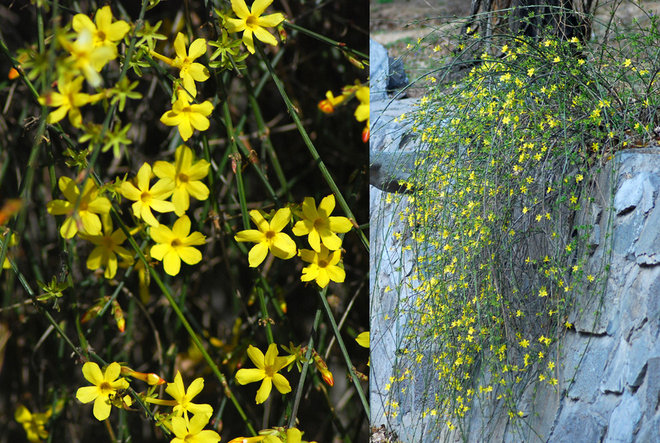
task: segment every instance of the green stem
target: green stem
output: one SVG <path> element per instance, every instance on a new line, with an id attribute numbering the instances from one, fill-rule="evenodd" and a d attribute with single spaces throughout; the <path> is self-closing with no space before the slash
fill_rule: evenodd
<path id="1" fill-rule="evenodd" d="M 255 46 L 262 60 L 266 66 L 299 132 L 312 157 L 318 166 L 321 173 L 337 200 L 340 206 L 348 218 L 352 220 L 357 227 L 356 219 L 331 175 L 321 158 L 304 128 L 296 110 L 289 98 L 280 79 L 275 73 L 273 68 L 260 45 L 255 41 Z M 363 231 L 355 229 L 367 252 L 369 251 L 369 242 Z"/>
<path id="2" fill-rule="evenodd" d="M 351 361 L 338 328 L 330 307 L 325 296 L 325 291 L 319 291 L 318 293 L 332 327 L 335 337 L 346 362 L 347 368 L 367 416 L 367 422 L 370 418 L 370 408 L 357 375 L 356 375 Z"/>
<path id="3" fill-rule="evenodd" d="M 302 396 L 304 384 L 310 360 L 312 355 L 312 351 L 314 344 L 314 337 L 319 327 L 322 315 L 322 311 L 320 307 L 316 311 L 312 331 L 307 346 L 307 350 L 303 366 L 296 391 L 294 402 L 288 426 L 290 428 L 295 426 L 297 413 Z M 325 294 L 326 290 L 325 288 L 321 293 Z"/>

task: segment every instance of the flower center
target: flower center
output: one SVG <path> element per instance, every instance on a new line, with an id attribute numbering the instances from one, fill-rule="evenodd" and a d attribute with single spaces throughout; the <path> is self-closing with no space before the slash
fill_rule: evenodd
<path id="1" fill-rule="evenodd" d="M 114 243 L 110 235 L 103 236 L 101 243 L 105 249 L 112 250 L 114 247 Z"/>
<path id="2" fill-rule="evenodd" d="M 247 27 L 252 29 L 256 27 L 258 27 L 258 17 L 257 17 L 253 15 L 249 15 L 246 19 L 246 25 Z"/>
<path id="3" fill-rule="evenodd" d="M 97 37 L 99 41 L 104 42 L 106 39 L 106 34 L 104 32 L 99 30 L 97 33 Z"/>
<path id="4" fill-rule="evenodd" d="M 102 394 L 107 395 L 113 392 L 114 392 L 114 390 L 111 385 L 111 384 L 106 381 L 103 381 L 98 387 Z"/>
<path id="5" fill-rule="evenodd" d="M 177 238 L 178 239 L 173 239 L 171 242 L 171 246 L 175 248 L 181 246 L 182 244 L 181 240 Z"/>
<path id="6" fill-rule="evenodd" d="M 316 228 L 316 229 L 324 227 L 326 224 L 323 218 L 317 218 L 314 222 L 314 228 Z"/>
<path id="7" fill-rule="evenodd" d="M 270 230 L 265 233 L 265 235 L 267 240 L 271 240 L 275 237 L 276 233 L 275 231 Z"/>
<path id="8" fill-rule="evenodd" d="M 145 191 L 141 193 L 140 199 L 141 201 L 148 204 L 149 203 L 150 203 L 152 197 L 150 193 L 151 192 Z"/>
<path id="9" fill-rule="evenodd" d="M 321 260 L 318 262 L 318 266 L 321 268 L 324 268 L 328 266 L 328 262 L 325 261 L 325 260 Z"/>
<path id="10" fill-rule="evenodd" d="M 182 173 L 180 173 L 178 177 L 180 182 L 184 183 L 188 183 L 190 179 L 189 178 L 186 174 Z"/>

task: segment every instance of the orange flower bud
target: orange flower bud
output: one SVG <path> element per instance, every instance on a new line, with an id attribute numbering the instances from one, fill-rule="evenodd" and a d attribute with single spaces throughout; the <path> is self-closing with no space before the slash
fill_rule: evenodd
<path id="1" fill-rule="evenodd" d="M 20 75 L 19 71 L 12 67 L 9 71 L 8 75 L 8 79 L 11 80 L 13 80 L 19 77 Z"/>
<path id="2" fill-rule="evenodd" d="M 334 111 L 334 107 L 330 101 L 331 100 L 324 99 L 318 103 L 318 108 L 323 112 L 327 114 L 333 113 Z"/>
<path id="3" fill-rule="evenodd" d="M 367 126 L 363 129 L 362 134 L 362 139 L 363 143 L 367 143 L 369 141 L 370 135 L 370 131 L 368 126 Z"/>

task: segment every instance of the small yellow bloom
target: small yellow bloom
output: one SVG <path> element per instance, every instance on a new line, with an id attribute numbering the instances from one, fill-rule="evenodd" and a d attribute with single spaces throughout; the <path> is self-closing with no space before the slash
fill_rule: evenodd
<path id="1" fill-rule="evenodd" d="M 91 242 L 96 246 L 92 251 L 89 256 L 86 263 L 87 269 L 94 270 L 104 267 L 104 278 L 111 279 L 115 276 L 118 264 L 117 255 L 127 263 L 132 265 L 133 259 L 132 254 L 120 245 L 126 240 L 126 236 L 120 228 L 113 232 L 113 224 L 110 216 L 107 214 L 102 217 L 103 233 L 95 236 L 87 235 L 81 233 L 81 237 Z"/>
<path id="2" fill-rule="evenodd" d="M 58 108 L 48 114 L 47 122 L 53 124 L 59 122 L 68 114 L 69 121 L 75 127 L 82 128 L 82 118 L 80 108 L 81 107 L 92 102 L 94 97 L 86 93 L 81 92 L 82 87 L 83 77 L 77 77 L 73 79 L 68 79 L 62 76 L 57 83 L 58 92 L 53 91 L 43 96 L 39 97 L 38 101 L 42 105 Z"/>
<path id="3" fill-rule="evenodd" d="M 290 385 L 287 379 L 282 375 L 277 372 L 289 365 L 295 358 L 295 356 L 282 357 L 278 357 L 277 345 L 273 343 L 269 345 L 265 356 L 259 349 L 249 344 L 247 352 L 248 356 L 257 368 L 247 369 L 243 368 L 238 370 L 235 377 L 238 383 L 242 385 L 263 380 L 256 396 L 256 403 L 259 404 L 264 402 L 268 397 L 272 389 L 273 383 L 281 394 L 285 394 L 291 391 Z"/>
<path id="4" fill-rule="evenodd" d="M 348 218 L 340 216 L 330 216 L 335 206 L 335 200 L 334 195 L 330 194 L 322 199 L 317 209 L 314 198 L 309 196 L 305 198 L 302 205 L 303 219 L 297 222 L 292 229 L 293 234 L 297 236 L 308 235 L 308 242 L 315 252 L 321 252 L 321 243 L 330 250 L 336 250 L 341 248 L 342 240 L 334 233 L 343 233 L 347 232 L 352 228 L 352 224 Z"/>
<path id="5" fill-rule="evenodd" d="M 117 394 L 117 390 L 126 390 L 129 386 L 128 382 L 123 378 L 118 378 L 122 369 L 118 362 L 112 362 L 103 373 L 95 362 L 88 362 L 83 365 L 82 371 L 84 376 L 93 386 L 82 387 L 77 390 L 76 398 L 83 403 L 89 403 L 94 401 L 94 405 L 93 412 L 96 419 L 102 421 L 109 417 L 111 409 L 111 402 Z"/>
<path id="6" fill-rule="evenodd" d="M 272 0 L 255 0 L 250 11 L 247 6 L 244 0 L 231 0 L 232 8 L 238 19 L 228 18 L 226 26 L 229 32 L 243 32 L 242 40 L 248 50 L 251 54 L 255 53 L 253 38 L 253 34 L 259 40 L 270 45 L 277 46 L 277 40 L 269 31 L 263 28 L 278 26 L 284 19 L 284 15 L 280 13 L 276 13 L 264 16 L 261 15 L 272 2 Z"/>
<path id="7" fill-rule="evenodd" d="M 62 46 L 72 55 L 66 60 L 73 64 L 74 68 L 80 71 L 91 86 L 96 88 L 102 85 L 102 79 L 99 73 L 107 63 L 117 57 L 117 50 L 115 46 L 96 46 L 92 32 L 88 28 L 83 28 L 78 34 L 77 38 L 73 43 L 63 38 L 61 41 Z"/>
<path id="8" fill-rule="evenodd" d="M 251 249 L 248 256 L 249 267 L 256 267 L 263 262 L 269 251 L 276 257 L 283 259 L 291 259 L 296 253 L 296 247 L 295 243 L 287 234 L 280 232 L 288 223 L 291 218 L 291 210 L 288 208 L 280 208 L 273 216 L 270 222 L 265 219 L 263 213 L 257 210 L 251 210 L 249 214 L 251 219 L 257 227 L 257 230 L 245 230 L 238 232 L 235 236 L 235 240 L 239 242 L 250 242 L 257 243 Z"/>
<path id="9" fill-rule="evenodd" d="M 21 424 L 26 432 L 28 441 L 33 442 L 41 442 L 41 439 L 46 439 L 49 435 L 48 431 L 45 430 L 45 426 L 51 415 L 51 410 L 49 410 L 45 413 L 31 413 L 24 405 L 19 404 L 15 412 L 15 420 Z"/>
<path id="10" fill-rule="evenodd" d="M 326 287 L 330 280 L 340 283 L 345 280 L 345 272 L 343 268 L 337 265 L 341 257 L 341 250 L 329 251 L 325 246 L 321 246 L 321 252 L 304 249 L 299 250 L 299 254 L 302 260 L 311 264 L 302 269 L 301 281 L 310 281 L 315 280 L 318 285 L 322 288 Z"/>
<path id="11" fill-rule="evenodd" d="M 200 104 L 191 104 L 188 98 L 188 94 L 184 91 L 179 90 L 177 99 L 173 105 L 172 110 L 168 111 L 161 116 L 160 121 L 167 126 L 177 126 L 180 134 L 184 142 L 188 140 L 193 134 L 193 129 L 204 131 L 208 129 L 210 125 L 208 117 L 213 110 L 213 104 L 208 100 Z"/>
<path id="12" fill-rule="evenodd" d="M 78 34 L 85 29 L 92 33 L 94 45 L 98 47 L 105 46 L 114 48 L 124 37 L 130 29 L 130 25 L 124 21 L 120 20 L 113 23 L 113 17 L 110 6 L 104 6 L 96 12 L 94 23 L 86 14 L 76 14 L 72 20 L 72 27 Z"/>
<path id="13" fill-rule="evenodd" d="M 151 247 L 150 254 L 154 259 L 163 261 L 163 265 L 166 273 L 173 276 L 178 274 L 180 270 L 181 260 L 187 264 L 192 265 L 199 263 L 202 258 L 201 252 L 192 246 L 205 244 L 205 238 L 201 233 L 196 231 L 190 234 L 191 224 L 190 219 L 185 214 L 175 222 L 172 229 L 164 225 L 160 225 L 151 229 L 150 233 L 152 238 L 157 244 Z"/>
<path id="14" fill-rule="evenodd" d="M 171 195 L 174 190 L 174 181 L 168 178 L 161 178 L 153 187 L 149 187 L 152 174 L 151 166 L 147 163 L 143 163 L 136 176 L 137 186 L 127 180 L 121 183 L 120 192 L 125 198 L 136 201 L 131 205 L 134 215 L 152 227 L 157 227 L 159 223 L 152 213 L 152 209 L 162 213 L 175 211 L 174 203 L 164 200 Z"/>
<path id="15" fill-rule="evenodd" d="M 84 188 L 82 192 L 82 196 L 76 184 L 71 178 L 63 176 L 59 179 L 58 184 L 59 188 L 67 200 L 54 200 L 47 203 L 47 211 L 53 215 L 68 215 L 60 229 L 60 235 L 66 239 L 72 238 L 76 233 L 80 231 L 90 235 L 100 235 L 102 226 L 98 214 L 106 214 L 110 212 L 111 204 L 107 198 L 98 196 L 98 190 L 91 178 L 87 180 Z"/>
<path id="16" fill-rule="evenodd" d="M 176 57 L 173 59 L 163 56 L 153 51 L 150 53 L 155 57 L 163 61 L 171 66 L 180 70 L 179 75 L 183 82 L 183 86 L 188 93 L 194 98 L 197 93 L 195 81 L 200 82 L 206 81 L 210 76 L 208 69 L 202 64 L 195 62 L 195 60 L 205 54 L 207 49 L 207 44 L 205 39 L 201 38 L 195 39 L 191 44 L 187 51 L 186 48 L 186 39 L 183 33 L 178 32 L 174 42 L 174 46 Z"/>
<path id="17" fill-rule="evenodd" d="M 173 412 L 176 416 L 180 417 L 184 415 L 188 418 L 188 412 L 196 415 L 209 416 L 213 415 L 213 408 L 208 404 L 198 404 L 192 403 L 192 399 L 201 392 L 204 386 L 204 380 L 200 377 L 194 380 L 190 385 L 186 391 L 180 372 L 178 370 L 173 383 L 168 383 L 166 391 L 171 397 L 175 399 L 177 403 L 173 408 Z"/>
<path id="18" fill-rule="evenodd" d="M 211 414 L 195 414 L 189 421 L 182 417 L 173 417 L 171 423 L 173 432 L 175 436 L 170 443 L 216 443 L 221 440 L 220 435 L 216 432 L 212 430 L 203 430 L 210 420 Z"/>
<path id="19" fill-rule="evenodd" d="M 156 176 L 160 178 L 168 178 L 174 181 L 175 187 L 171 198 L 175 208 L 175 215 L 182 216 L 189 207 L 190 203 L 189 201 L 190 195 L 198 200 L 207 200 L 209 193 L 209 188 L 203 183 L 200 180 L 207 176 L 210 164 L 206 160 L 202 159 L 195 162 L 193 152 L 187 145 L 181 145 L 175 150 L 175 163 L 170 163 L 162 161 L 158 161 L 154 164 L 153 171 Z"/>

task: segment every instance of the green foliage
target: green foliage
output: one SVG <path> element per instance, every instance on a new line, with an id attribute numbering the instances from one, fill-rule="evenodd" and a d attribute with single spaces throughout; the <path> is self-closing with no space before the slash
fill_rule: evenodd
<path id="1" fill-rule="evenodd" d="M 460 80 L 453 83 L 441 82 L 423 97 L 414 116 L 414 127 L 425 155 L 420 159 L 410 180 L 401 184 L 414 192 L 399 197 L 408 201 L 402 219 L 410 232 L 396 232 L 397 238 L 408 234 L 416 264 L 411 278 L 414 295 L 401 301 L 400 316 L 409 320 L 405 343 L 398 359 L 398 372 L 390 385 L 389 416 L 398 416 L 401 396 L 414 384 L 425 386 L 421 414 L 437 436 L 450 430 L 466 433 L 465 421 L 475 406 L 485 400 L 499 405 L 495 412 L 479 411 L 490 416 L 504 407 L 514 430 L 534 411 L 520 410 L 518 401 L 524 391 L 540 384 L 558 386 L 557 349 L 566 330 L 572 328 L 568 315 L 581 297 L 594 296 L 606 275 L 586 266 L 589 257 L 588 238 L 592 227 L 582 221 L 590 209 L 596 176 L 616 151 L 642 146 L 654 139 L 659 117 L 657 46 L 660 42 L 657 16 L 651 16 L 627 29 L 608 28 L 605 37 L 586 42 L 557 39 L 553 29 L 544 29 L 536 39 L 518 35 L 496 35 L 487 39 L 477 33 L 455 43 L 462 51 L 440 73 L 441 78 L 455 68 L 456 59 L 473 68 Z M 486 50 L 475 59 L 468 58 L 476 46 Z"/>

